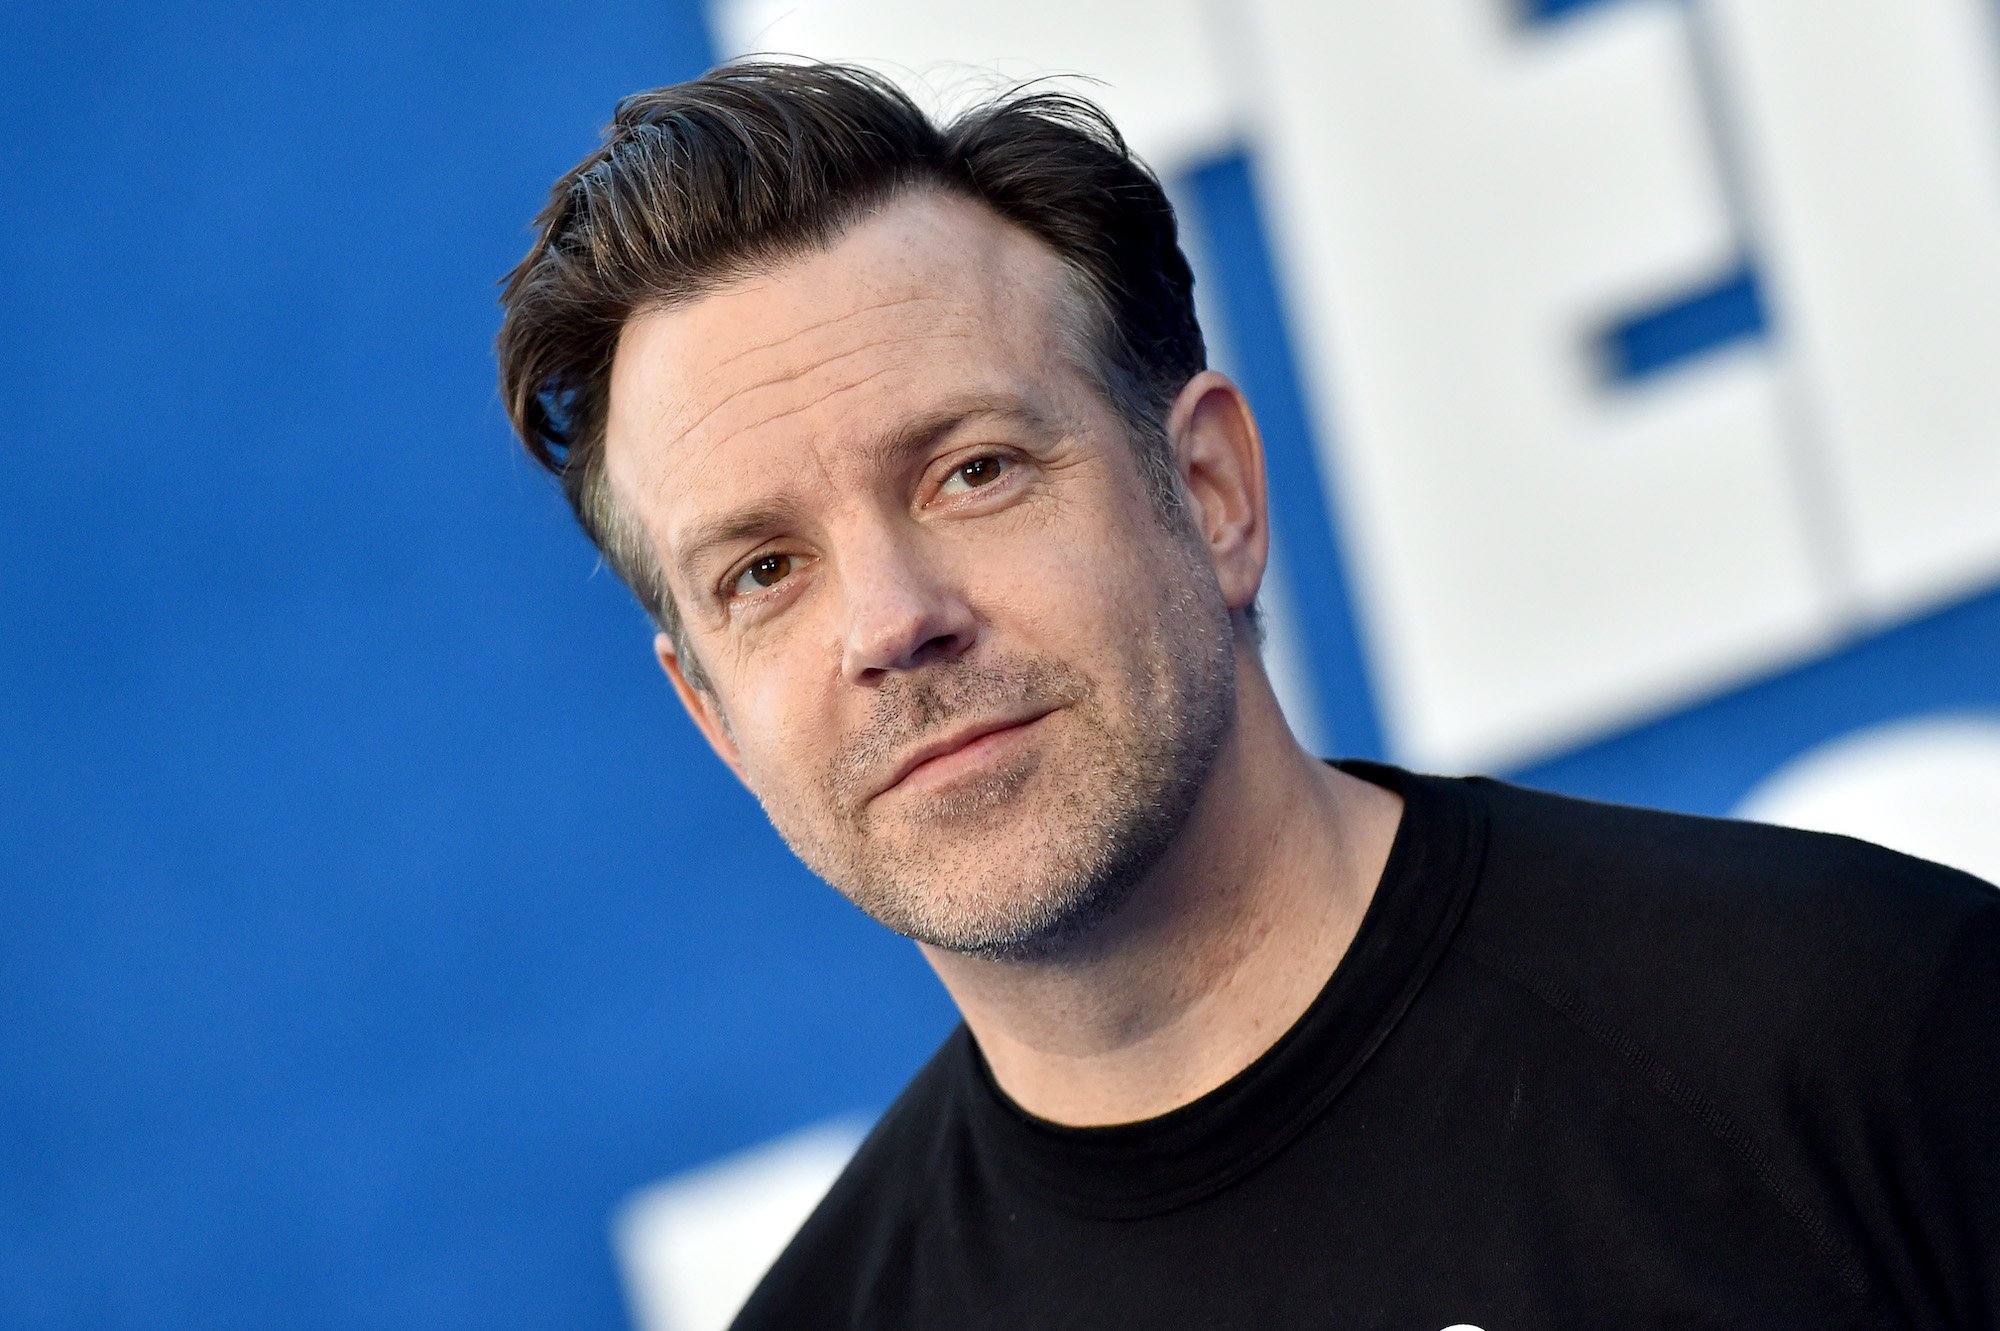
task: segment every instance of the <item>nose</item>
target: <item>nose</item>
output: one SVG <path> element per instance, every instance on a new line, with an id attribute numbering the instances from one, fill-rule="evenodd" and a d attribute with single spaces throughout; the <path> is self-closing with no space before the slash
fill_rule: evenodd
<path id="1" fill-rule="evenodd" d="M 885 674 L 960 655 L 973 645 L 977 618 L 946 569 L 907 542 L 884 538 L 871 543 L 865 551 L 850 551 L 843 570 L 846 598 L 846 632 L 843 647 L 843 673 L 851 682 L 877 684 Z"/>

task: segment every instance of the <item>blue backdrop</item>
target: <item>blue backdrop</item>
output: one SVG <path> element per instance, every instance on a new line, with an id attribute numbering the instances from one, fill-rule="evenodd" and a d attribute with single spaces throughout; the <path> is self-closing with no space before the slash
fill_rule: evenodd
<path id="1" fill-rule="evenodd" d="M 13 5 L 1 58 L 1 377 L 12 425 L 0 528 L 0 1326 L 610 1326 L 624 1316 L 604 1227 L 615 1202 L 639 1185 L 814 1119 L 880 1107 L 944 1032 L 952 1014 L 920 960 L 799 870 L 684 722 L 652 661 L 645 622 L 511 439 L 493 387 L 494 282 L 520 255 L 547 184 L 589 147 L 619 94 L 698 73 L 711 54 L 699 10 L 686 0 L 464 6 L 170 5 Z M 1988 596 L 1527 773 L 1572 790 L 1718 811 L 1804 746 L 1868 721 L 1946 705 L 2000 707 L 2000 597 Z M 1251 255 L 1230 310 L 1245 371 L 1280 434 L 1298 415 L 1253 215 L 1226 162 L 1199 189 L 1220 254 Z M 1374 744 L 1359 639 L 1334 603 L 1307 637 L 1338 732 Z M 1316 508 L 1292 520 L 1298 548 L 1328 553 L 1335 539 Z M 1280 478 L 1304 476 L 1304 442 L 1273 438 Z"/>

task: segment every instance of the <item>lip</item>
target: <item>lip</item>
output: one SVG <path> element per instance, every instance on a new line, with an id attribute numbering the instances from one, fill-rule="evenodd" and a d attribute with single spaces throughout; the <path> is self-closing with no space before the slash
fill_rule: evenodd
<path id="1" fill-rule="evenodd" d="M 876 798 L 900 787 L 911 778 L 920 776 L 925 770 L 940 771 L 930 765 L 961 753 L 983 740 L 1024 730 L 1053 712 L 1054 708 L 1040 709 L 996 717 L 965 725 L 915 749 L 905 756 L 891 776 L 870 798 Z"/>

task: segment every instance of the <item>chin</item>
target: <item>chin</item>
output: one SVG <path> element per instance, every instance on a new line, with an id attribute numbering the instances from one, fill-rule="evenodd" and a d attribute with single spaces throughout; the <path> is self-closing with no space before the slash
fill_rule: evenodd
<path id="1" fill-rule="evenodd" d="M 1173 809 L 1154 806 L 1149 817 L 1106 820 L 1106 811 L 1073 799 L 1037 804 L 1033 814 L 1014 809 L 941 853 L 934 847 L 925 853 L 905 852 L 883 857 L 869 872 L 830 881 L 865 912 L 894 931 L 933 948 L 968 955 L 1021 960 L 1047 957 L 1071 944 L 1117 913 L 1178 833 L 1182 820 Z"/>

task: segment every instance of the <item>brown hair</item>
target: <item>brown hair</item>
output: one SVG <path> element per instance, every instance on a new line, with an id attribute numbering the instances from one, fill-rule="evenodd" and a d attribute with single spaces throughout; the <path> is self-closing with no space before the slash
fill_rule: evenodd
<path id="1" fill-rule="evenodd" d="M 636 312 L 696 299 L 736 277 L 831 244 L 862 212 L 903 191 L 939 188 L 980 202 L 1046 243 L 1065 264 L 1083 308 L 1079 364 L 1127 426 L 1157 504 L 1170 513 L 1179 501 L 1164 417 L 1180 388 L 1206 365 L 1188 268 L 1165 193 L 1101 111 L 1081 98 L 1046 90 L 1018 90 L 937 126 L 889 80 L 862 69 L 828 64 L 742 63 L 620 101 L 603 144 L 557 182 L 536 221 L 537 239 L 505 281 L 497 348 L 503 401 L 529 453 L 557 476 L 580 524 L 680 651 L 691 679 L 701 680 L 664 577 L 645 541 L 614 509 L 602 464 L 608 380 L 620 330 Z"/>

